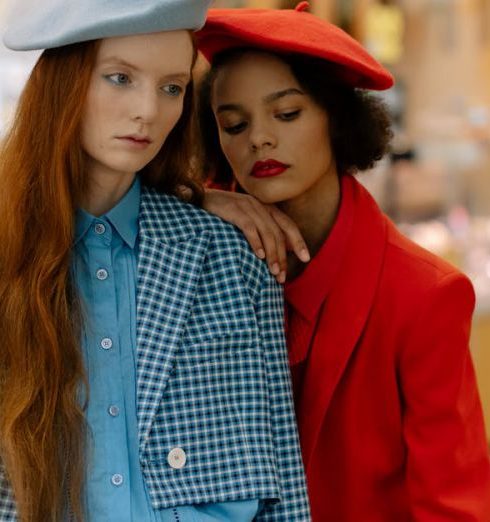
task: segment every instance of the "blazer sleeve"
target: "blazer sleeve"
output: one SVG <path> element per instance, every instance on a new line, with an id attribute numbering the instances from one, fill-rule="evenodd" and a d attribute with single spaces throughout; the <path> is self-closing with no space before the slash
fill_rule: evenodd
<path id="1" fill-rule="evenodd" d="M 442 277 L 419 303 L 418 317 L 407 336 L 401 356 L 400 365 L 401 390 L 404 401 L 403 429 L 407 448 L 407 488 L 414 522 L 456 521 L 461 522 L 490 522 L 490 472 L 488 451 L 481 409 L 474 371 L 469 350 L 469 339 L 474 300 L 474 293 L 469 279 L 455 272 Z"/>
<path id="2" fill-rule="evenodd" d="M 255 520 L 263 521 L 292 522 L 297 521 L 305 522 L 311 520 L 303 466 L 296 424 L 285 339 L 283 314 L 277 312 L 285 307 L 281 288 L 268 274 L 261 290 L 256 308 L 258 323 L 263 342 L 264 354 L 268 378 L 271 424 L 280 484 L 281 498 L 277 503 L 268 502 Z"/>
<path id="3" fill-rule="evenodd" d="M 17 519 L 17 515 L 15 503 L 12 490 L 8 481 L 6 475 L 5 469 L 2 463 L 0 463 L 0 521 L 5 522 L 15 522 Z"/>

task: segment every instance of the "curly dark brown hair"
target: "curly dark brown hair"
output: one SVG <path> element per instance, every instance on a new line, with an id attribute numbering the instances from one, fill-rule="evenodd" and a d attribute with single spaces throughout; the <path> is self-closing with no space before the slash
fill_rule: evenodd
<path id="1" fill-rule="evenodd" d="M 220 147 L 218 130 L 211 105 L 212 87 L 218 71 L 227 64 L 250 52 L 273 55 L 288 65 L 299 84 L 328 115 L 331 146 L 336 161 L 337 171 L 341 174 L 351 174 L 371 168 L 387 152 L 392 135 L 390 117 L 386 107 L 379 97 L 360 89 L 353 88 L 342 82 L 335 65 L 322 59 L 300 54 L 281 54 L 248 47 L 229 49 L 215 56 L 211 69 L 203 79 L 199 89 L 198 104 L 199 127 L 203 146 L 202 155 L 202 170 L 205 178 L 219 184 L 229 185 L 233 178 L 233 173 Z"/>

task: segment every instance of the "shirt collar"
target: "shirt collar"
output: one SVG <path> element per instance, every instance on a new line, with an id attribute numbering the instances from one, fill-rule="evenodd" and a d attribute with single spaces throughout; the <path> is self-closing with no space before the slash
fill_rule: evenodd
<path id="1" fill-rule="evenodd" d="M 76 210 L 75 223 L 75 239 L 74 243 L 77 244 L 81 239 L 85 235 L 94 219 L 92 215 L 80 208 Z"/>
<path id="2" fill-rule="evenodd" d="M 342 175 L 340 179 L 341 197 L 339 208 L 335 222 L 327 238 L 317 253 L 302 273 L 297 278 L 285 284 L 285 297 L 288 304 L 308 321 L 313 321 L 317 315 L 323 303 L 328 296 L 335 282 L 342 263 L 344 252 L 347 245 L 353 222 L 354 209 L 353 180 L 350 175 Z"/>
<path id="3" fill-rule="evenodd" d="M 132 248 L 134 247 L 138 233 L 138 219 L 140 202 L 141 186 L 140 179 L 136 177 L 130 189 L 117 205 L 110 210 L 105 216 L 110 222 L 125 242 Z"/>
<path id="4" fill-rule="evenodd" d="M 134 248 L 138 233 L 138 221 L 141 190 L 141 182 L 137 176 L 128 191 L 120 201 L 108 212 L 99 219 L 106 218 L 130 248 Z M 82 209 L 78 209 L 76 213 L 75 238 L 75 244 L 83 237 L 96 217 Z"/>

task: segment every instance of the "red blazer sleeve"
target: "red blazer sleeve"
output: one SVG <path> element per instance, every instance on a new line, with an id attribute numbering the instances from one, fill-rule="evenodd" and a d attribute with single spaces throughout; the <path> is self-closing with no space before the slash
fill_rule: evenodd
<path id="1" fill-rule="evenodd" d="M 469 338 L 474 301 L 474 293 L 470 282 L 461 274 L 454 272 L 441 278 L 422 298 L 418 306 L 418 316 L 407 334 L 400 355 L 399 366 L 402 397 L 404 401 L 403 429 L 407 446 L 407 488 L 414 522 L 490 522 L 490 470 L 488 450 L 474 371 L 469 350 Z"/>

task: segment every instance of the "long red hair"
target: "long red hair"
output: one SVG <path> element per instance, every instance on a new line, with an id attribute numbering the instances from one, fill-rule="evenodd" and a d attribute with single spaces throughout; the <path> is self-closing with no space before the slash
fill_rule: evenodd
<path id="1" fill-rule="evenodd" d="M 96 40 L 45 51 L 38 61 L 24 89 L 13 124 L 0 149 L 0 236 L 2 244 L 0 259 L 0 457 L 13 491 L 20 520 L 24 522 L 59 522 L 69 516 L 75 520 L 83 520 L 82 494 L 85 471 L 86 426 L 80 397 L 85 395 L 86 381 L 80 347 L 81 313 L 71 275 L 71 259 L 74 234 L 74 214 L 87 190 L 84 155 L 80 140 L 80 130 L 83 108 L 99 46 Z M 198 202 L 201 192 L 189 177 L 192 89 L 190 85 L 185 99 L 183 115 L 159 154 L 141 173 L 144 181 L 166 192 L 179 193 L 179 187 L 188 185 L 192 190 L 193 199 Z"/>
<path id="2" fill-rule="evenodd" d="M 45 51 L 34 68 L 22 94 L 12 128 L 3 143 L 0 153 L 0 235 L 3 244 L 0 254 L 0 412 L 0 454 L 13 490 L 20 519 L 24 522 L 57 521 L 66 516 L 69 508 L 80 521 L 82 510 L 80 500 L 83 481 L 85 426 L 82 406 L 78 399 L 85 378 L 79 346 L 78 306 L 70 275 L 71 253 L 74 231 L 74 212 L 85 191 L 84 160 L 79 135 L 83 107 L 97 53 L 97 42 Z"/>

